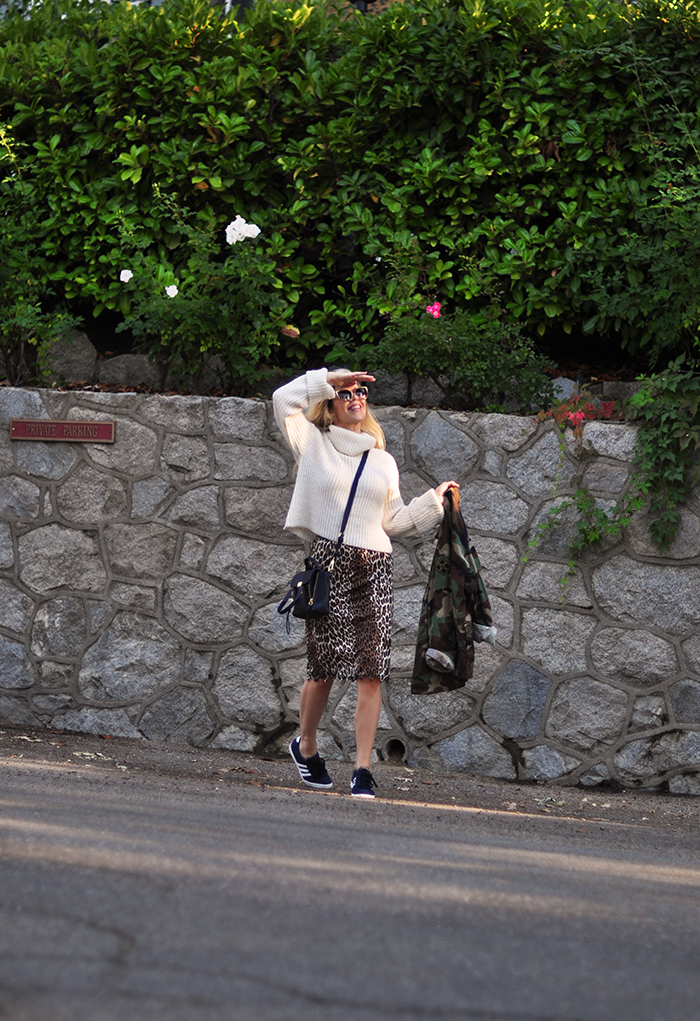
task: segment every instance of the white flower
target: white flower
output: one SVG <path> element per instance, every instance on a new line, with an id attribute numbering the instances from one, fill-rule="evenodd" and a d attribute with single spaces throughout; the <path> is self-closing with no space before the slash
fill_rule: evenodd
<path id="1" fill-rule="evenodd" d="M 382 261 L 382 257 L 378 256 L 376 256 L 375 259 L 375 261 L 379 263 L 380 262 Z"/>
<path id="2" fill-rule="evenodd" d="M 128 283 L 133 276 L 133 272 L 128 269 L 123 269 L 120 274 L 120 282 Z"/>
<path id="3" fill-rule="evenodd" d="M 232 245 L 245 238 L 253 238 L 260 234 L 260 229 L 257 225 L 247 223 L 242 216 L 237 215 L 235 220 L 228 224 L 226 228 L 226 239 L 228 244 Z"/>
<path id="4" fill-rule="evenodd" d="M 178 293 L 178 289 L 176 285 L 171 285 L 165 288 L 166 293 L 170 298 L 174 298 Z"/>

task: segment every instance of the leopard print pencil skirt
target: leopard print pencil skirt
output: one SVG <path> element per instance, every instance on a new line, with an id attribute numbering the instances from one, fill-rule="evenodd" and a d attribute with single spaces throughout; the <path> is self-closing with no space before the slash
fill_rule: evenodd
<path id="1" fill-rule="evenodd" d="M 330 578 L 330 615 L 306 622 L 308 665 L 308 677 L 315 680 L 332 679 L 340 681 L 379 677 L 383 681 L 389 677 L 393 604 L 392 554 L 343 545 L 337 557 Z M 331 563 L 336 541 L 316 537 L 309 553 L 325 568 Z"/>

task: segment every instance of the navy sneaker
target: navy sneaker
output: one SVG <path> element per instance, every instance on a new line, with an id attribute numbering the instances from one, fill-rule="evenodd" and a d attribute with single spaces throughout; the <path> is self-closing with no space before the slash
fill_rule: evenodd
<path id="1" fill-rule="evenodd" d="M 369 769 L 363 767 L 353 771 L 351 783 L 351 796 L 373 799 L 376 797 L 372 788 L 378 787 Z"/>
<path id="2" fill-rule="evenodd" d="M 323 790 L 330 790 L 333 786 L 332 780 L 326 770 L 324 761 L 317 753 L 306 759 L 301 753 L 299 748 L 300 742 L 300 737 L 296 737 L 289 745 L 289 752 L 298 769 L 302 781 L 307 785 L 313 788 Z"/>

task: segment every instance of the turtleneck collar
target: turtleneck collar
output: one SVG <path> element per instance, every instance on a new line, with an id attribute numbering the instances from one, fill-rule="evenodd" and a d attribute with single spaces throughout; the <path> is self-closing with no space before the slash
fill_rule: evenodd
<path id="1" fill-rule="evenodd" d="M 329 437 L 332 444 L 336 450 L 343 454 L 351 456 L 360 456 L 364 451 L 373 449 L 376 444 L 375 438 L 371 435 L 363 432 L 359 433 L 333 425 L 329 426 Z"/>

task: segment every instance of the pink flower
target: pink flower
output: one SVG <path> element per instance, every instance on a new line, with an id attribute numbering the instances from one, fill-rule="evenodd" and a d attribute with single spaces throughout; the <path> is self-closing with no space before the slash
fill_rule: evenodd
<path id="1" fill-rule="evenodd" d="M 586 413 L 582 411 L 577 412 L 570 412 L 568 416 L 569 420 L 573 423 L 575 427 L 579 426 L 586 417 Z"/>
<path id="2" fill-rule="evenodd" d="M 426 311 L 430 314 L 436 319 L 440 317 L 440 312 L 441 304 L 438 302 L 433 303 L 435 304 L 426 307 Z"/>

